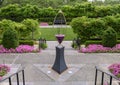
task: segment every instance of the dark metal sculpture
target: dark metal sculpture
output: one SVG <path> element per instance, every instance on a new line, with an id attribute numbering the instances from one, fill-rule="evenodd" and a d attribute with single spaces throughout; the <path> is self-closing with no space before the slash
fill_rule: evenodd
<path id="1" fill-rule="evenodd" d="M 66 70 L 67 68 L 67 66 L 65 62 L 64 55 L 64 47 L 62 45 L 58 45 L 57 47 L 56 45 L 56 58 L 54 64 L 52 68 L 53 70 L 60 74 Z"/>
<path id="2" fill-rule="evenodd" d="M 53 23 L 53 25 L 57 25 L 60 26 L 58 29 L 58 34 L 60 34 L 60 27 L 63 25 L 66 25 L 66 20 L 64 15 L 62 11 L 60 9 L 59 11 L 55 17 Z"/>
<path id="3" fill-rule="evenodd" d="M 42 47 L 42 44 L 46 44 L 46 39 L 44 38 L 40 38 L 39 41 L 39 51 Z"/>
<path id="4" fill-rule="evenodd" d="M 64 15 L 62 11 L 60 9 L 57 15 L 56 14 L 53 24 L 56 25 L 66 25 L 66 20 Z"/>
<path id="5" fill-rule="evenodd" d="M 77 38 L 76 43 L 79 48 L 80 51 L 80 43 L 81 39 L 79 38 Z"/>
<path id="6" fill-rule="evenodd" d="M 53 70 L 60 74 L 66 70 L 67 68 L 67 66 L 65 62 L 64 55 L 64 46 L 62 45 L 61 44 L 65 36 L 66 35 L 60 34 L 60 30 L 59 28 L 59 33 L 55 36 L 57 39 L 59 44 L 60 45 L 56 46 L 56 58 L 54 64 L 52 68 Z M 60 10 L 55 18 L 54 23 L 55 24 L 59 25 L 60 23 L 60 25 L 65 24 L 66 24 L 66 21 L 64 16 L 61 10 Z"/>

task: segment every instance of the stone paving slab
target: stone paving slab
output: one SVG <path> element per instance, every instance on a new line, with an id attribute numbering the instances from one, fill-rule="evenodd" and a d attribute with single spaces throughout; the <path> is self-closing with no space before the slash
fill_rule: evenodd
<path id="1" fill-rule="evenodd" d="M 37 82 L 33 84 L 35 85 L 87 85 L 85 81 L 81 81 L 77 82 Z"/>
<path id="2" fill-rule="evenodd" d="M 75 64 L 68 65 L 68 69 L 63 72 L 64 73 L 59 74 L 52 69 L 52 65 L 45 64 L 41 65 L 43 64 L 34 64 L 34 66 L 35 66 L 39 69 L 45 74 L 51 78 L 56 81 L 66 81 L 68 79 L 78 71 L 84 66 L 84 64 L 74 65 Z"/>
<path id="3" fill-rule="evenodd" d="M 47 41 L 48 48 L 47 46 L 46 51 L 48 50 L 52 50 L 51 51 L 56 49 L 54 48 L 58 45 L 58 41 Z M 65 48 L 65 50 L 73 50 L 73 51 L 75 50 L 71 47 L 72 41 L 63 41 L 62 44 Z"/>
<path id="4" fill-rule="evenodd" d="M 80 81 L 78 82 L 26 82 L 25 85 L 94 85 L 94 81 Z M 120 84 L 116 81 L 113 81 L 112 85 L 118 85 Z M 3 82 L 5 83 L 0 83 L 0 85 L 9 85 L 9 83 L 7 82 Z M 12 82 L 12 85 L 17 85 L 17 82 Z M 23 85 L 22 81 L 21 83 L 20 81 L 19 85 Z M 96 85 L 102 85 L 100 83 Z"/>
<path id="5" fill-rule="evenodd" d="M 34 83 L 32 82 L 26 82 L 25 85 L 34 85 Z M 7 82 L 2 82 L 4 83 L 0 83 L 0 85 L 9 85 L 9 83 Z M 17 82 L 12 82 L 12 85 L 17 85 Z M 20 81 L 19 85 L 23 85 L 22 81 L 21 83 Z"/>

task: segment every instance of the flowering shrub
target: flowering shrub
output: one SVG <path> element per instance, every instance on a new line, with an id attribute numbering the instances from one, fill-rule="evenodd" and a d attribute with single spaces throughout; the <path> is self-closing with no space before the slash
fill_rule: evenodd
<path id="1" fill-rule="evenodd" d="M 0 79 L 2 79 L 2 77 L 10 71 L 10 67 L 6 65 L 2 64 L 0 66 Z"/>
<path id="2" fill-rule="evenodd" d="M 110 65 L 108 68 L 110 72 L 120 79 L 120 63 L 117 63 Z"/>
<path id="3" fill-rule="evenodd" d="M 39 52 L 39 50 L 38 49 L 34 49 L 34 46 L 24 45 L 20 45 L 16 48 L 15 49 L 11 48 L 10 49 L 4 48 L 1 44 L 0 47 L 0 53 L 22 53 L 35 52 Z"/>
<path id="4" fill-rule="evenodd" d="M 120 52 L 120 44 L 118 44 L 115 46 L 111 48 L 109 47 L 103 47 L 102 45 L 92 44 L 90 45 L 89 45 L 86 47 L 81 48 L 80 51 L 80 52 L 85 53 L 90 53 L 103 52 Z"/>

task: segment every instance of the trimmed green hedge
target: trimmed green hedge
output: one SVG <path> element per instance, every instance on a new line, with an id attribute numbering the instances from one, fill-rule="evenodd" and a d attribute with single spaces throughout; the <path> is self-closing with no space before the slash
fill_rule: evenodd
<path id="1" fill-rule="evenodd" d="M 37 20 L 31 19 L 25 19 L 21 22 L 20 23 L 12 21 L 13 20 L 11 20 L 4 19 L 0 21 L 0 37 L 2 38 L 4 31 L 11 28 L 11 29 L 15 29 L 18 33 L 19 37 L 19 39 L 23 38 L 22 39 L 24 38 L 25 39 L 29 37 L 31 39 L 33 39 L 35 35 L 39 35 L 41 33 L 37 33 L 40 31 L 38 31 L 39 27 L 39 24 Z"/>
<path id="2" fill-rule="evenodd" d="M 88 40 L 84 43 L 86 47 L 87 46 L 90 44 L 101 44 L 102 46 L 102 40 Z M 117 44 L 120 44 L 120 40 L 117 40 Z"/>
<path id="3" fill-rule="evenodd" d="M 33 46 L 34 45 L 34 41 L 32 40 L 19 40 L 19 44 L 22 45 L 29 45 Z"/>
<path id="4" fill-rule="evenodd" d="M 111 27 L 108 27 L 107 30 L 104 31 L 102 37 L 102 45 L 105 47 L 114 47 L 116 45 L 117 39 L 117 34 L 115 30 Z"/>
<path id="5" fill-rule="evenodd" d="M 102 40 L 89 40 L 85 42 L 85 46 L 88 46 L 90 44 L 102 44 Z"/>
<path id="6" fill-rule="evenodd" d="M 115 6 L 113 5 L 103 5 L 97 6 L 99 5 L 94 5 L 91 3 L 87 2 L 85 3 L 77 3 L 73 5 L 63 5 L 62 7 L 56 8 L 49 7 L 47 8 L 39 8 L 39 7 L 35 5 L 31 5 L 27 4 L 21 7 L 20 5 L 16 4 L 12 4 L 12 5 L 10 4 L 6 6 L 0 8 L 0 19 L 9 19 L 11 20 L 20 22 L 27 18 L 38 19 L 43 22 L 43 21 L 52 22 L 53 22 L 54 18 L 58 12 L 60 8 L 63 11 L 65 16 L 67 20 L 67 22 L 70 22 L 72 19 L 73 18 L 79 17 L 86 16 L 90 18 L 95 18 L 108 16 L 113 15 L 120 14 L 120 4 L 116 4 Z"/>
<path id="7" fill-rule="evenodd" d="M 113 28 L 117 33 L 118 36 L 120 33 L 120 22 L 119 24 L 120 20 L 120 16 L 108 16 L 101 18 L 89 18 L 85 16 L 82 17 L 74 18 L 71 23 L 71 26 L 73 30 L 73 32 L 77 34 L 77 36 L 81 38 L 81 42 L 83 42 L 83 43 L 87 40 L 91 39 L 93 36 L 93 38 L 95 37 L 102 38 L 103 32 L 104 31 L 109 27 Z"/>
<path id="8" fill-rule="evenodd" d="M 0 40 L 0 45 L 2 45 L 2 40 Z"/>
<path id="9" fill-rule="evenodd" d="M 34 45 L 34 41 L 32 40 L 19 40 L 19 44 L 22 45 L 29 45 L 33 46 Z M 2 40 L 0 40 L 0 45 L 2 45 Z"/>
<path id="10" fill-rule="evenodd" d="M 12 29 L 8 28 L 10 29 L 8 29 L 3 33 L 2 44 L 5 48 L 10 49 L 11 48 L 15 48 L 19 46 L 19 41 L 18 32 L 16 30 Z"/>
<path id="11" fill-rule="evenodd" d="M 117 44 L 120 44 L 120 40 L 117 40 Z"/>

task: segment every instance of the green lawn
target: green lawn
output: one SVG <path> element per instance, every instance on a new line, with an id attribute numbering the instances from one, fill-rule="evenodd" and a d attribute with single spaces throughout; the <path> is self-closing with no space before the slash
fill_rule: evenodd
<path id="1" fill-rule="evenodd" d="M 41 36 L 39 37 L 43 37 L 47 39 L 46 40 L 52 41 L 56 40 L 55 35 L 58 34 L 59 28 L 40 28 L 39 31 L 41 32 Z M 74 35 L 72 28 L 61 28 L 60 31 L 61 34 L 65 34 L 65 39 L 63 40 L 73 40 L 74 37 L 75 39 L 76 35 L 75 33 Z"/>

